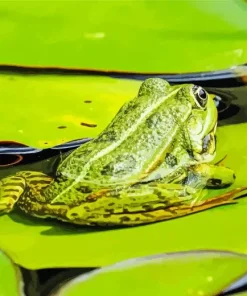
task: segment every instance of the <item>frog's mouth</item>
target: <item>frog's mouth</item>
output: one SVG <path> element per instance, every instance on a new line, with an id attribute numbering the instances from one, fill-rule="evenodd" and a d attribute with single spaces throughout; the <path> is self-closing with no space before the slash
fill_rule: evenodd
<path id="1" fill-rule="evenodd" d="M 216 151 L 216 135 L 217 121 L 214 126 L 210 132 L 202 139 L 202 154 L 207 154 L 214 155 Z"/>

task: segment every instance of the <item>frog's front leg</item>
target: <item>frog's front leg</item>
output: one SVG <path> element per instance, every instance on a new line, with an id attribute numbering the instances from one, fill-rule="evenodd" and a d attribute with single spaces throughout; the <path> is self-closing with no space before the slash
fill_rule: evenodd
<path id="1" fill-rule="evenodd" d="M 21 202 L 24 203 L 29 197 L 35 201 L 42 202 L 46 201 L 42 195 L 42 190 L 48 186 L 51 182 L 52 178 L 42 173 L 33 171 L 22 171 L 24 172 L 19 172 L 14 175 L 3 178 L 0 182 L 0 213 L 2 214 L 11 212 L 15 205 Z"/>
<path id="2" fill-rule="evenodd" d="M 192 167 L 188 174 L 186 184 L 190 184 L 194 182 L 193 177 L 205 182 L 206 187 L 211 188 L 224 188 L 229 186 L 233 184 L 236 178 L 234 171 L 229 168 L 223 166 L 217 165 L 203 164 L 199 164 L 199 165 Z M 191 181 L 190 179 L 191 176 Z"/>

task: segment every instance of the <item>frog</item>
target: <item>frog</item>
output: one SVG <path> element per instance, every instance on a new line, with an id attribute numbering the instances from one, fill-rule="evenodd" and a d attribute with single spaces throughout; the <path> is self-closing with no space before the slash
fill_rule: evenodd
<path id="1" fill-rule="evenodd" d="M 234 203 L 236 198 L 246 187 L 235 188 L 228 192 L 210 198 L 207 191 L 231 186 L 235 181 L 236 177 L 233 170 L 225 166 L 220 162 L 213 164 L 216 154 L 216 133 L 218 118 L 218 112 L 213 99 L 203 87 L 189 83 L 171 85 L 168 81 L 161 78 L 148 78 L 142 82 L 136 96 L 125 102 L 108 125 L 98 136 L 69 153 L 58 164 L 53 175 L 47 175 L 42 172 L 34 171 L 20 171 L 4 178 L 0 182 L 0 214 L 4 216 L 16 208 L 27 215 L 38 218 L 50 218 L 73 224 L 95 226 L 132 226 L 163 221 L 183 216 L 218 206 Z"/>

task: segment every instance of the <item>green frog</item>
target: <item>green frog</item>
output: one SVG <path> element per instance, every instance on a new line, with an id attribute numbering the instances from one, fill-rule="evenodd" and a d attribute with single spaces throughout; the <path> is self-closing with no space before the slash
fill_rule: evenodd
<path id="1" fill-rule="evenodd" d="M 207 188 L 221 188 L 229 186 L 235 181 L 235 172 L 219 163 L 212 165 L 216 152 L 216 145 L 217 109 L 212 98 L 202 87 L 191 84 L 176 85 L 172 86 L 165 80 L 158 78 L 150 78 L 143 82 L 136 97 L 123 105 L 111 122 L 97 137 L 76 149 L 64 158 L 58 166 L 53 176 L 47 176 L 41 172 L 29 171 L 21 171 L 0 181 L 0 213 L 8 213 L 17 207 L 29 215 L 42 218 L 54 218 L 67 222 L 83 225 L 136 225 L 165 220 L 200 211 L 220 205 L 234 202 L 236 195 L 247 187 L 238 188 L 222 195 L 212 198 L 207 198 Z"/>

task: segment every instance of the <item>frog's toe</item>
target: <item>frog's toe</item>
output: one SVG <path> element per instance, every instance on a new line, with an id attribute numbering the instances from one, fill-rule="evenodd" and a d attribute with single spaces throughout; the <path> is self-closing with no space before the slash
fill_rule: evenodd
<path id="1" fill-rule="evenodd" d="M 0 215 L 1 215 L 11 212 L 11 211 L 13 207 L 13 203 L 11 199 L 5 198 L 5 199 L 0 201 Z"/>

